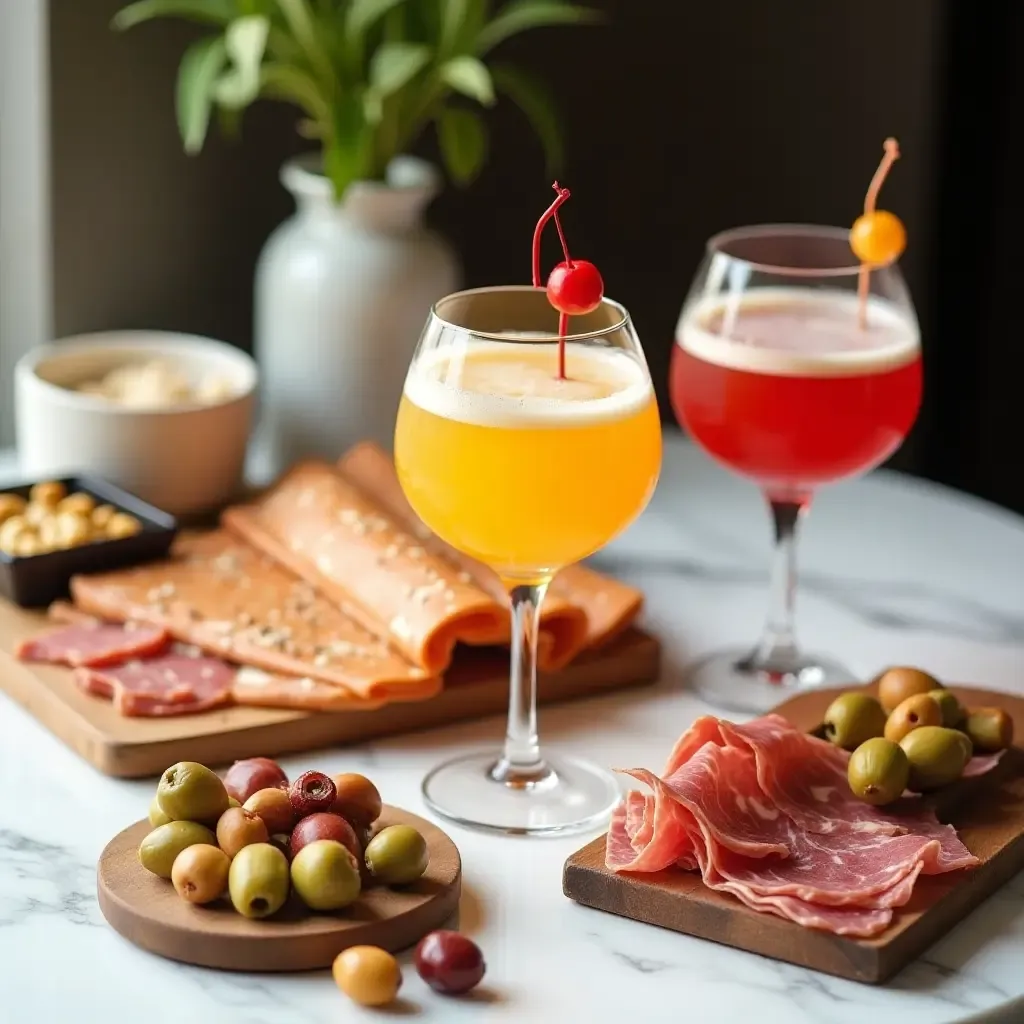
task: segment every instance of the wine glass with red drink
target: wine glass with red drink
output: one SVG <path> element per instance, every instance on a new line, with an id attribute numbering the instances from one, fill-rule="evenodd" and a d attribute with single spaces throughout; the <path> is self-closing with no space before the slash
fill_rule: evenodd
<path id="1" fill-rule="evenodd" d="M 681 313 L 671 362 L 669 390 L 674 413 L 688 433 L 712 458 L 758 485 L 769 507 L 776 540 L 770 606 L 762 634 L 753 648 L 716 653 L 691 668 L 690 683 L 711 704 L 759 714 L 779 703 L 789 689 L 850 681 L 853 675 L 833 660 L 803 652 L 797 643 L 794 626 L 797 528 L 819 487 L 862 474 L 880 465 L 899 448 L 917 418 L 922 393 L 922 367 L 918 326 L 911 298 L 896 262 L 905 245 L 904 227 L 893 214 L 874 208 L 878 190 L 898 152 L 894 140 L 887 140 L 884 157 L 868 191 L 864 214 L 851 229 L 804 225 L 759 225 L 728 230 L 711 238 Z"/>

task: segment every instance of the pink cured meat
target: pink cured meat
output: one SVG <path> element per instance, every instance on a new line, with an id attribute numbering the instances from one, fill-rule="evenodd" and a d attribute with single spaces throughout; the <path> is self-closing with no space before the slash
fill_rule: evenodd
<path id="1" fill-rule="evenodd" d="M 699 719 L 676 745 L 663 778 L 641 768 L 626 772 L 651 787 L 653 795 L 631 792 L 612 820 L 605 861 L 613 871 L 654 871 L 673 866 L 699 869 L 706 886 L 730 893 L 752 908 L 838 934 L 864 936 L 876 934 L 890 924 L 893 908 L 907 903 L 920 873 L 940 873 L 978 863 L 952 830 L 908 800 L 899 814 L 882 812 L 859 801 L 851 807 L 844 752 L 797 731 L 779 716 L 769 716 L 738 726 L 708 717 Z"/>
<path id="2" fill-rule="evenodd" d="M 21 642 L 16 649 L 16 655 L 21 661 L 66 665 L 72 667 L 99 667 L 119 664 L 129 660 L 160 654 L 169 646 L 170 635 L 162 628 L 145 625 L 134 626 L 116 625 L 97 622 L 82 622 L 49 631 Z"/>
<path id="3" fill-rule="evenodd" d="M 178 654 L 164 656 L 101 669 L 79 667 L 75 674 L 76 684 L 85 691 L 111 700 L 119 714 L 129 717 L 161 717 L 194 713 L 230 703 L 235 668 L 216 658 Z"/>

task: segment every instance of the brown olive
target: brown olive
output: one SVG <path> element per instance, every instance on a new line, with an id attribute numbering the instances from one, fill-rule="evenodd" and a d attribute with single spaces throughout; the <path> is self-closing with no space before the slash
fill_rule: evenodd
<path id="1" fill-rule="evenodd" d="M 346 773 L 333 776 L 332 780 L 335 784 L 336 794 L 332 812 L 345 818 L 354 826 L 369 827 L 378 819 L 382 809 L 382 799 L 377 787 L 365 776 L 355 773 Z"/>
<path id="2" fill-rule="evenodd" d="M 364 1006 L 383 1006 L 393 1002 L 402 983 L 401 970 L 395 957 L 381 948 L 363 945 L 351 947 L 341 952 L 335 959 L 332 966 L 332 975 L 338 987 L 355 1002 Z"/>
<path id="3" fill-rule="evenodd" d="M 222 850 L 205 844 L 197 844 L 186 848 L 178 854 L 172 865 L 171 880 L 175 890 L 186 901 L 196 904 L 204 904 L 216 900 L 227 891 L 229 871 L 232 859 Z"/>
<path id="4" fill-rule="evenodd" d="M 877 679 L 879 699 L 885 712 L 890 713 L 909 696 L 928 693 L 930 691 L 942 688 L 940 682 L 932 676 L 919 669 L 908 667 L 892 667 L 883 672 Z"/>
<path id="5" fill-rule="evenodd" d="M 269 833 L 266 825 L 259 815 L 242 807 L 227 808 L 218 820 L 216 828 L 217 841 L 220 848 L 232 859 L 242 848 L 254 844 L 269 843 Z"/>
<path id="6" fill-rule="evenodd" d="M 289 833 L 295 824 L 295 816 L 288 793 L 280 788 L 265 788 L 255 792 L 243 803 L 244 808 L 258 815 L 262 818 L 270 834 Z"/>
<path id="7" fill-rule="evenodd" d="M 994 753 L 1005 749 L 1012 744 L 1014 732 L 1013 719 L 1003 709 L 991 707 L 970 709 L 964 722 L 962 728 L 972 742 L 974 750 L 987 753 Z"/>
<path id="8" fill-rule="evenodd" d="M 884 733 L 885 738 L 893 742 L 898 743 L 913 730 L 925 726 L 942 726 L 942 712 L 939 705 L 925 692 L 908 697 L 893 710 L 886 723 Z"/>
<path id="9" fill-rule="evenodd" d="M 484 976 L 486 967 L 480 948 L 464 935 L 452 930 L 436 930 L 426 935 L 416 947 L 414 960 L 417 971 L 421 977 L 433 990 L 443 994 L 459 994 L 467 992 L 478 984 Z"/>

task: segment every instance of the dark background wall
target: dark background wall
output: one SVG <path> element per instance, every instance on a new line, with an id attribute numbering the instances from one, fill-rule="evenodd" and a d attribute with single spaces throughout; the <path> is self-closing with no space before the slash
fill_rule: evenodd
<path id="1" fill-rule="evenodd" d="M 575 252 L 599 263 L 610 295 L 625 303 L 636 319 L 668 419 L 664 388 L 675 321 L 707 236 L 737 223 L 785 220 L 848 224 L 856 217 L 885 135 L 897 135 L 904 154 L 885 187 L 883 203 L 904 218 L 911 239 L 903 264 L 921 319 L 930 374 L 926 405 L 915 433 L 893 464 L 957 483 L 1024 509 L 1024 491 L 1007 485 L 996 464 L 966 479 L 956 459 L 943 458 L 956 408 L 969 419 L 975 449 L 1000 417 L 984 404 L 988 375 L 999 375 L 1000 355 L 995 341 L 977 372 L 978 391 L 969 410 L 959 403 L 954 381 L 965 372 L 942 346 L 946 288 L 938 256 L 956 245 L 958 230 L 938 213 L 964 183 L 950 176 L 962 160 L 958 131 L 969 125 L 969 105 L 954 100 L 949 76 L 966 74 L 988 32 L 1011 25 L 965 23 L 964 6 L 935 0 L 772 0 L 737 0 L 725 5 L 676 0 L 591 0 L 610 15 L 607 27 L 536 31 L 510 41 L 504 54 L 542 72 L 558 93 L 569 156 L 562 178 L 574 191 L 564 219 Z M 173 120 L 173 87 L 178 58 L 196 30 L 177 23 L 151 24 L 117 36 L 107 27 L 118 0 L 52 0 L 53 135 L 56 332 L 143 325 L 196 331 L 250 346 L 253 267 L 262 242 L 291 206 L 276 177 L 281 161 L 305 145 L 294 135 L 292 110 L 263 102 L 247 114 L 241 139 L 231 143 L 214 134 L 199 157 L 183 156 Z M 539 147 L 516 108 L 503 104 L 491 112 L 491 158 L 483 175 L 468 191 L 450 189 L 434 204 L 430 219 L 458 246 L 470 285 L 529 279 L 529 237 L 550 190 Z M 986 83 L 996 92 L 1003 72 L 991 66 Z M 429 132 L 417 147 L 426 156 L 436 152 Z M 963 109 L 959 122 L 949 112 L 954 101 Z"/>

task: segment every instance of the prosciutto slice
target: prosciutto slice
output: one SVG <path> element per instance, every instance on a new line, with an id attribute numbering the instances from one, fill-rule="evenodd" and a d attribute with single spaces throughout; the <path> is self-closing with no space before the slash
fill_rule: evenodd
<path id="1" fill-rule="evenodd" d="M 846 753 L 798 731 L 779 716 L 769 715 L 740 726 L 710 717 L 698 719 L 676 745 L 661 776 L 640 767 L 624 772 L 651 789 L 651 793 L 630 792 L 614 816 L 607 840 L 606 865 L 614 871 L 645 872 L 677 868 L 700 871 L 705 886 L 732 895 L 754 909 L 783 917 L 805 926 L 853 936 L 871 936 L 887 928 L 895 909 L 910 900 L 917 877 L 971 866 L 978 863 L 949 826 L 939 823 L 931 811 L 912 800 L 900 801 L 895 811 L 881 811 L 854 798 L 846 780 Z"/>

